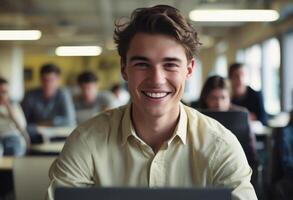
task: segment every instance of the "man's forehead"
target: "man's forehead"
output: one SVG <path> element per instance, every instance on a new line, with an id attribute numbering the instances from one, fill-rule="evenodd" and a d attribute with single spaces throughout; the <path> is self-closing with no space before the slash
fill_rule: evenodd
<path id="1" fill-rule="evenodd" d="M 129 46 L 126 56 L 128 61 L 141 59 L 139 60 L 145 60 L 155 58 L 160 58 L 160 60 L 172 61 L 181 60 L 186 58 L 186 53 L 184 47 L 177 40 L 170 36 L 166 35 L 159 34 L 137 33 L 132 39 Z"/>
<path id="2" fill-rule="evenodd" d="M 46 73 L 41 75 L 42 78 L 47 78 L 54 77 L 58 77 L 60 76 L 56 73 L 52 72 L 48 73 Z"/>

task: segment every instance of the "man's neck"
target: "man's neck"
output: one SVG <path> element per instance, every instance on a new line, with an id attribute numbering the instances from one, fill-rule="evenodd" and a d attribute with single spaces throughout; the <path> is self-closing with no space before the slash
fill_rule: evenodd
<path id="1" fill-rule="evenodd" d="M 48 94 L 43 92 L 43 97 L 45 100 L 49 100 L 53 98 L 55 96 L 56 92 Z"/>
<path id="2" fill-rule="evenodd" d="M 173 114 L 166 114 L 162 116 L 150 116 L 145 113 L 135 112 L 137 111 L 132 110 L 131 114 L 132 118 L 132 121 L 136 132 L 141 139 L 152 148 L 154 152 L 157 152 L 160 148 L 163 143 L 172 137 L 173 134 L 179 119 L 180 110 L 178 105 L 178 109 L 177 111 L 172 113 Z"/>
<path id="3" fill-rule="evenodd" d="M 235 88 L 233 93 L 233 97 L 236 98 L 240 98 L 244 96 L 245 96 L 247 90 L 247 86 L 243 86 L 239 88 Z"/>
<path id="4" fill-rule="evenodd" d="M 85 98 L 87 97 L 82 97 L 85 104 L 89 105 L 95 103 L 97 98 L 97 96 L 93 96 L 95 97 Z"/>

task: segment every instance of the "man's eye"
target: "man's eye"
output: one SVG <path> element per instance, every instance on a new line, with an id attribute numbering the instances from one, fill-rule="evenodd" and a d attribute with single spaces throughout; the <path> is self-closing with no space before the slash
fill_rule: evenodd
<path id="1" fill-rule="evenodd" d="M 149 66 L 149 64 L 141 62 L 142 63 L 135 63 L 134 66 L 137 67 L 144 68 Z"/>
<path id="2" fill-rule="evenodd" d="M 177 68 L 179 66 L 175 63 L 167 63 L 163 65 L 167 68 L 171 68 L 169 69 L 173 68 Z"/>

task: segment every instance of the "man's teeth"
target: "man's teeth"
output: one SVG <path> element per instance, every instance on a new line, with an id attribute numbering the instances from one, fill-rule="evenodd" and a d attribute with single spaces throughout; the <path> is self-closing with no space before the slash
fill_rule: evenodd
<path id="1" fill-rule="evenodd" d="M 146 95 L 153 98 L 161 98 L 167 96 L 167 93 L 166 92 L 162 93 L 155 93 L 145 92 Z"/>

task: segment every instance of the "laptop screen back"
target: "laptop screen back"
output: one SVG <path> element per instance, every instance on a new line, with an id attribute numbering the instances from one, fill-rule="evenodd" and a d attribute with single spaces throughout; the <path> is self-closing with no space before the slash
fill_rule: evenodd
<path id="1" fill-rule="evenodd" d="M 231 189 L 223 188 L 160 188 L 156 189 L 142 188 L 56 188 L 55 193 L 55 200 L 197 200 L 195 199 L 204 200 L 231 200 Z"/>

